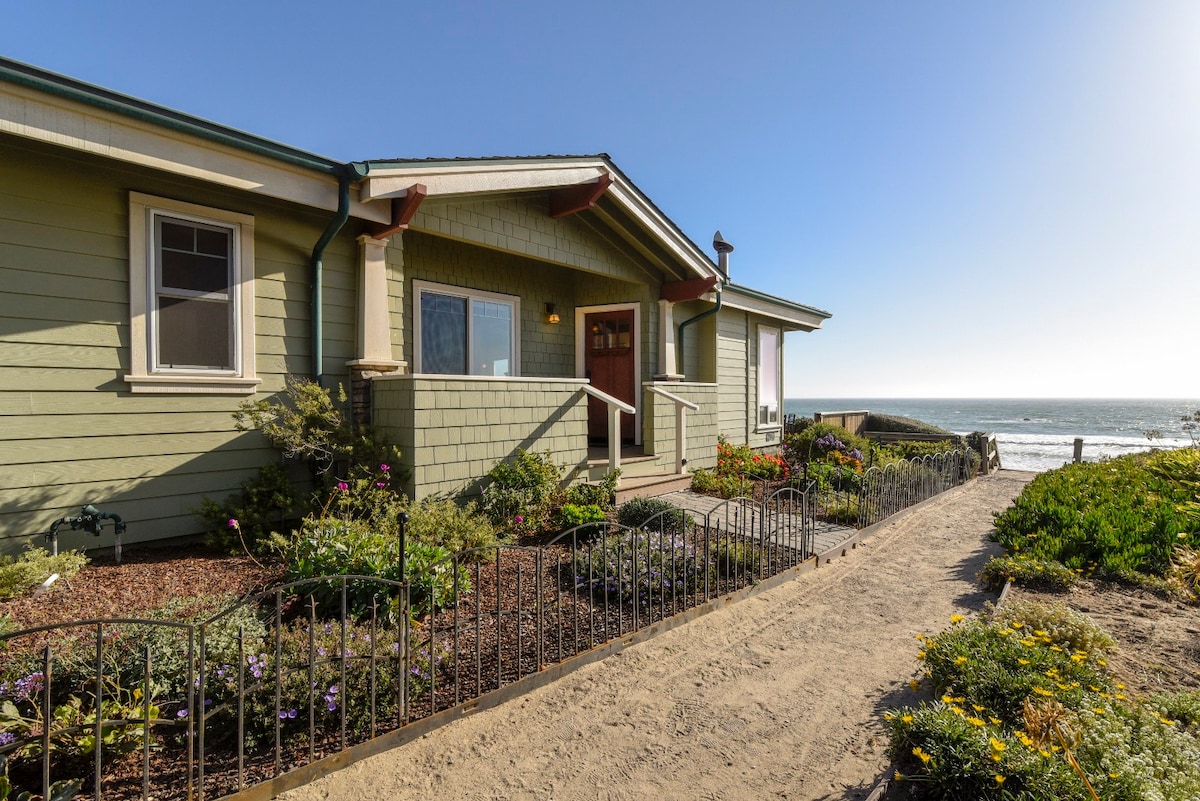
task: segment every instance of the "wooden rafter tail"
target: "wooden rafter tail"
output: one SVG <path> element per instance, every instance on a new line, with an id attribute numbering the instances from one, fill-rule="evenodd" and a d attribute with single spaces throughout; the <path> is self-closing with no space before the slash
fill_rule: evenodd
<path id="1" fill-rule="evenodd" d="M 550 217 L 559 218 L 592 208 L 604 194 L 614 181 L 611 174 L 605 173 L 595 182 L 576 185 L 555 190 L 550 193 Z"/>
<path id="2" fill-rule="evenodd" d="M 377 230 L 370 235 L 374 238 L 383 239 L 407 229 L 410 222 L 428 193 L 427 188 L 424 184 L 416 183 L 409 187 L 403 197 L 393 197 L 392 202 L 392 223 Z"/>

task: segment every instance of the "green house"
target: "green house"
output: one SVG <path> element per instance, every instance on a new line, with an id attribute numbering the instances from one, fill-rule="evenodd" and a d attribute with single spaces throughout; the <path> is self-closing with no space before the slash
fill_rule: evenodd
<path id="1" fill-rule="evenodd" d="M 573 479 L 595 478 L 619 463 L 626 486 L 667 487 L 692 467 L 713 465 L 717 434 L 761 448 L 778 442 L 781 434 L 784 332 L 818 329 L 829 313 L 736 284 L 728 276 L 728 246 L 718 235 L 716 260 L 685 235 L 604 155 L 469 159 L 392 159 L 342 163 L 19 63 L 0 58 L 0 536 L 3 550 L 14 550 L 87 502 L 120 514 L 129 524 L 126 543 L 197 534 L 193 510 L 204 497 L 223 497 L 277 456 L 258 433 L 237 432 L 231 414 L 243 401 L 280 394 L 289 375 L 317 378 L 352 394 L 355 414 L 381 428 L 403 453 L 411 495 L 477 492 L 487 470 L 519 449 L 552 452 Z M 81 536 L 66 547 L 107 544 Z"/>

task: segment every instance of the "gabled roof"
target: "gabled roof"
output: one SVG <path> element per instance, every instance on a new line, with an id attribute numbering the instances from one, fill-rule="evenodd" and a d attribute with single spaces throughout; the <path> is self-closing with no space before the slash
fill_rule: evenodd
<path id="1" fill-rule="evenodd" d="M 403 197 L 410 186 L 422 184 L 430 198 L 441 197 L 446 199 L 553 190 L 596 183 L 606 176 L 612 180 L 611 185 L 591 210 L 607 226 L 655 260 L 662 260 L 662 254 L 646 252 L 646 237 L 654 239 L 677 266 L 660 265 L 677 274 L 705 277 L 718 275 L 715 263 L 615 165 L 607 153 L 589 155 L 554 155 L 515 157 L 394 159 L 368 161 L 369 172 L 361 183 L 359 199 L 364 202 L 387 198 Z"/>
<path id="2" fill-rule="evenodd" d="M 239 130 L 0 56 L 0 132 L 324 209 L 337 209 L 337 175 L 354 166 Z M 350 213 L 358 218 L 385 224 L 391 219 L 389 204 L 371 201 L 404 196 L 413 184 L 424 184 L 429 196 L 448 198 L 566 189 L 611 179 L 611 185 L 589 206 L 591 215 L 667 271 L 683 278 L 720 276 L 715 263 L 614 164 L 608 154 L 457 158 L 396 158 L 370 161 Z M 725 284 L 725 305 L 771 316 L 792 327 L 810 331 L 830 316 L 827 312 L 733 284 Z"/>

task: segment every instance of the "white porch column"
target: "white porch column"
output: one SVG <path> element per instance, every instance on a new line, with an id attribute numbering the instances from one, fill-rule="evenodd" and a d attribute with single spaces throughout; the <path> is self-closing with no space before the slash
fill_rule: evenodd
<path id="1" fill-rule="evenodd" d="M 350 368 L 352 411 L 356 423 L 368 423 L 371 419 L 371 380 L 379 375 L 406 371 L 407 363 L 392 359 L 387 263 L 388 238 L 377 239 L 368 235 L 358 237 L 360 248 L 356 358 L 346 363 Z"/>
<path id="2" fill-rule="evenodd" d="M 676 333 L 673 321 L 673 311 L 674 303 L 671 301 L 659 299 L 659 310 L 658 365 L 660 372 L 654 375 L 655 380 L 681 381 L 685 376 L 678 370 L 676 351 Z"/>
<path id="3" fill-rule="evenodd" d="M 402 365 L 392 359 L 386 251 L 390 240 L 363 235 L 358 238 L 360 245 L 360 262 L 358 296 L 358 315 L 356 359 L 353 363 L 383 367 L 391 366 L 394 370 Z"/>

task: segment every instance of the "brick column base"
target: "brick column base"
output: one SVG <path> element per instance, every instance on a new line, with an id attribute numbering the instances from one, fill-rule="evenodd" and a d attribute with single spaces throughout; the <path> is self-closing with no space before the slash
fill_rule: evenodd
<path id="1" fill-rule="evenodd" d="M 357 425 L 369 425 L 372 419 L 371 396 L 371 380 L 385 374 L 401 371 L 406 366 L 402 363 L 382 364 L 358 363 L 350 363 L 350 396 L 352 420 Z"/>

